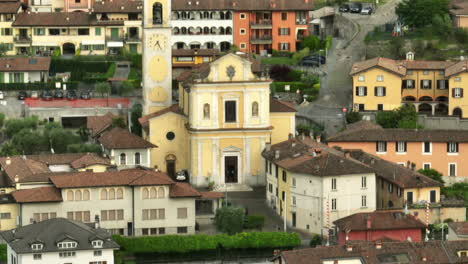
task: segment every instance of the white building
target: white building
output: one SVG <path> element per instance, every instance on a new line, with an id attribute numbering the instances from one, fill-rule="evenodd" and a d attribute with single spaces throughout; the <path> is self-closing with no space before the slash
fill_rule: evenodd
<path id="1" fill-rule="evenodd" d="M 46 82 L 48 77 L 49 67 L 50 67 L 51 59 L 46 57 L 12 57 L 8 58 L 0 58 L 0 83 L 19 83 L 42 82 Z"/>
<path id="2" fill-rule="evenodd" d="M 34 263 L 40 264 L 63 263 L 114 263 L 114 250 L 118 249 L 119 245 L 112 240 L 110 234 L 103 229 L 98 228 L 96 229 L 84 224 L 60 218 L 56 218 L 22 227 L 1 233 L 0 235 L 8 244 L 7 248 L 8 264 L 27 264 Z"/>
<path id="3" fill-rule="evenodd" d="M 328 147 L 305 137 L 300 139 L 296 138 L 273 145 L 265 150 L 262 155 L 266 160 L 265 166 L 267 174 L 267 203 L 282 217 L 286 214 L 288 225 L 305 231 L 318 234 L 325 232 L 327 226 L 331 227 L 333 221 L 358 212 L 373 212 L 376 208 L 376 176 L 371 168 L 349 157 L 345 157 L 344 153 Z"/>

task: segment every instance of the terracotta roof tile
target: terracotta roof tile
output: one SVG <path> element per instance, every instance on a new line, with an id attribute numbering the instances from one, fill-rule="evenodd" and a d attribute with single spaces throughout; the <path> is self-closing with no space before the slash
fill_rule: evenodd
<path id="1" fill-rule="evenodd" d="M 19 1 L 0 1 L 0 13 L 3 14 L 17 14 L 21 7 L 21 2 Z"/>
<path id="2" fill-rule="evenodd" d="M 110 149 L 136 149 L 153 148 L 158 147 L 153 144 L 138 136 L 125 129 L 117 127 L 103 133 L 98 139 L 99 143 L 101 143 L 105 148 Z"/>
<path id="3" fill-rule="evenodd" d="M 48 165 L 69 165 L 74 168 L 80 168 L 92 165 L 100 164 L 107 165 L 111 165 L 109 160 L 95 153 L 64 153 L 62 154 L 51 154 L 29 155 L 28 154 L 27 159 L 31 159 Z"/>
<path id="4" fill-rule="evenodd" d="M 60 190 L 54 187 L 37 187 L 39 188 L 25 189 L 19 190 L 12 192 L 14 199 L 19 203 L 27 203 L 48 202 L 61 202 L 62 200 L 61 194 Z"/>
<path id="5" fill-rule="evenodd" d="M 189 183 L 175 183 L 171 188 L 170 193 L 170 197 L 175 198 L 194 197 L 200 197 L 202 196 L 200 192 L 199 192 L 188 184 Z"/>
<path id="6" fill-rule="evenodd" d="M 365 213 L 357 213 L 337 220 L 332 223 L 342 231 L 352 231 L 375 230 L 400 229 L 424 229 L 425 225 L 421 221 L 417 219 L 411 214 L 406 214 L 402 212 L 379 212 L 375 212 Z M 371 226 L 369 229 L 367 226 L 367 222 L 369 219 L 371 222 Z"/>
<path id="7" fill-rule="evenodd" d="M 12 23 L 13 27 L 40 26 L 58 26 L 62 27 L 75 26 L 108 25 L 123 25 L 124 21 L 117 20 L 103 21 L 97 21 L 95 14 L 90 14 L 86 12 L 40 12 L 38 13 L 21 13 L 17 15 L 16 20 Z"/>
<path id="8" fill-rule="evenodd" d="M 466 222 L 452 222 L 448 224 L 450 228 L 454 231 L 457 236 L 461 236 L 468 237 L 468 221 L 464 221 Z"/>
<path id="9" fill-rule="evenodd" d="M 6 157 L 0 158 L 0 164 L 3 169 L 8 177 L 8 181 L 12 184 L 15 182 L 15 176 L 17 176 L 20 183 L 24 181 L 26 178 L 35 174 L 50 173 L 50 171 L 47 165 L 43 163 L 30 159 L 25 159 L 21 156 L 15 156 L 10 158 Z"/>
<path id="10" fill-rule="evenodd" d="M 270 112 L 297 112 L 297 111 L 292 103 L 287 102 L 278 100 L 271 97 L 270 98 Z"/>
<path id="11" fill-rule="evenodd" d="M 466 72 L 468 68 L 468 60 L 464 60 L 454 64 L 448 67 L 447 68 L 445 71 L 445 76 L 448 77 L 458 74 L 462 72 Z"/>
<path id="12" fill-rule="evenodd" d="M 79 158 L 71 162 L 71 167 L 75 169 L 84 168 L 93 165 L 111 165 L 111 163 L 109 159 L 100 156 L 94 153 L 85 153 L 87 154 L 83 155 Z"/>
<path id="13" fill-rule="evenodd" d="M 0 59 L 0 72 L 26 72 L 45 71 L 49 71 L 51 60 L 51 58 L 47 57 L 5 57 Z"/>
<path id="14" fill-rule="evenodd" d="M 354 63 L 351 70 L 350 75 L 354 75 L 358 73 L 369 69 L 375 67 L 380 67 L 394 73 L 402 76 L 406 74 L 406 69 L 402 64 L 397 61 L 390 59 L 379 57 L 371 59 Z"/>
<path id="15" fill-rule="evenodd" d="M 140 124 L 145 127 L 149 125 L 149 120 L 155 117 L 157 117 L 165 114 L 170 112 L 175 113 L 180 115 L 184 115 L 183 111 L 182 110 L 179 106 L 178 104 L 174 104 L 171 106 L 161 110 L 144 116 L 140 118 L 139 119 Z"/>
<path id="16" fill-rule="evenodd" d="M 91 137 L 95 137 L 101 133 L 112 125 L 113 118 L 119 117 L 117 116 L 110 112 L 109 112 L 102 116 L 88 116 L 87 119 L 87 128 L 91 130 Z"/>
<path id="17" fill-rule="evenodd" d="M 137 0 L 105 0 L 103 1 L 95 2 L 93 6 L 93 12 L 98 13 L 142 13 L 143 7 L 143 1 Z"/>
<path id="18" fill-rule="evenodd" d="M 224 196 L 226 195 L 222 192 L 214 192 L 210 191 L 208 192 L 200 192 L 201 196 L 201 198 L 206 199 L 218 199 L 226 197 Z"/>

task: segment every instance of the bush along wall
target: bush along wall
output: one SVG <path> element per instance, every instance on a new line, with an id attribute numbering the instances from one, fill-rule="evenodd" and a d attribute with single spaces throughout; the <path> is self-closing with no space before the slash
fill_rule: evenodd
<path id="1" fill-rule="evenodd" d="M 35 82 L 37 83 L 0 83 L 0 90 L 3 91 L 15 91 L 26 90 L 31 91 L 40 90 L 55 89 L 55 82 L 45 83 Z M 66 82 L 61 85 L 66 84 L 67 90 L 74 89 L 78 88 L 78 82 Z"/>

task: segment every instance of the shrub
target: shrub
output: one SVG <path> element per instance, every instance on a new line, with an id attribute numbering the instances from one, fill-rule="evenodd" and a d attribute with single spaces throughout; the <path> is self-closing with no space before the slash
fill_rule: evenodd
<path id="1" fill-rule="evenodd" d="M 291 77 L 289 75 L 292 70 L 291 68 L 285 65 L 275 65 L 270 68 L 270 72 L 269 73 L 271 78 L 275 81 L 280 81 L 287 82 L 291 81 Z"/>
<path id="2" fill-rule="evenodd" d="M 71 144 L 67 146 L 67 153 L 78 153 L 91 152 L 100 154 L 102 153 L 102 149 L 100 145 L 98 144 Z"/>
<path id="3" fill-rule="evenodd" d="M 44 83 L 37 82 L 33 83 L 0 83 L 0 90 L 3 91 L 15 91 L 26 90 L 31 91 L 42 90 L 55 89 L 55 84 L 54 82 Z M 67 87 L 67 89 L 76 89 L 79 83 L 75 82 L 66 82 L 64 83 Z"/>
<path id="4" fill-rule="evenodd" d="M 140 123 L 138 119 L 142 116 L 142 105 L 140 104 L 136 104 L 132 106 L 131 111 L 131 124 L 132 122 L 131 131 L 132 133 L 138 135 L 138 136 L 142 136 L 142 128 Z"/>
<path id="5" fill-rule="evenodd" d="M 307 125 L 302 124 L 298 124 L 296 127 L 296 131 L 300 134 L 304 134 L 308 135 L 312 129 L 312 127 Z"/>
<path id="6" fill-rule="evenodd" d="M 320 49 L 321 44 L 320 40 L 317 36 L 313 35 L 312 35 L 305 37 L 301 42 L 301 47 L 304 48 L 308 47 L 310 51 L 314 51 Z"/>
<path id="7" fill-rule="evenodd" d="M 263 227 L 265 222 L 265 217 L 261 215 L 249 215 L 245 217 L 244 228 L 247 229 L 255 229 L 262 230 Z"/>
<path id="8" fill-rule="evenodd" d="M 7 261 L 7 245 L 5 244 L 0 244 L 0 261 Z"/>
<path id="9" fill-rule="evenodd" d="M 273 82 L 271 85 L 272 91 L 276 92 L 285 92 L 296 93 L 297 91 L 298 90 L 303 91 L 308 89 L 309 88 L 310 90 L 310 85 L 307 84 L 302 82 Z M 285 90 L 285 86 L 288 85 L 290 86 L 290 90 L 288 91 Z"/>
<path id="10" fill-rule="evenodd" d="M 347 124 L 349 124 L 357 122 L 362 120 L 362 115 L 358 112 L 348 112 L 346 115 L 346 120 Z"/>
<path id="11" fill-rule="evenodd" d="M 22 130 L 25 129 L 36 129 L 38 125 L 38 118 L 37 116 L 33 116 L 31 117 L 20 119 L 10 119 L 5 122 L 5 133 L 7 137 L 11 138 L 16 134 Z"/>
<path id="12" fill-rule="evenodd" d="M 305 47 L 305 48 L 299 51 L 294 53 L 292 57 L 294 59 L 295 63 L 297 63 L 299 62 L 310 53 L 310 49 L 307 47 Z"/>
<path id="13" fill-rule="evenodd" d="M 321 245 L 323 240 L 323 238 L 319 235 L 314 235 L 310 241 L 309 246 L 315 248 L 317 246 Z"/>
<path id="14" fill-rule="evenodd" d="M 237 233 L 242 232 L 244 220 L 244 211 L 242 208 L 230 206 L 224 206 L 224 207 L 217 209 L 215 216 L 214 223 L 218 231 L 232 235 Z"/>

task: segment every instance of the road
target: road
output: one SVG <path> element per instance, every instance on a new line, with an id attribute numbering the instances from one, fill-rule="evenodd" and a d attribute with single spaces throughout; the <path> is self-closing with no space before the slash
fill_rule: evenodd
<path id="1" fill-rule="evenodd" d="M 394 10 L 397 4 L 400 0 L 391 0 L 378 8 L 375 13 L 370 16 L 346 13 L 342 14 L 353 23 L 358 24 L 359 31 L 353 40 L 348 43 L 348 40 L 342 39 L 334 39 L 327 58 L 327 63 L 324 69 L 325 74 L 321 78 L 321 88 L 319 97 L 315 102 L 299 106 L 298 109 L 298 114 L 306 117 L 324 125 L 326 134 L 332 135 L 341 130 L 344 125 L 344 115 L 342 111 L 343 108 L 350 108 L 352 103 L 352 80 L 349 74 L 352 64 L 365 58 L 365 50 L 364 39 L 368 32 L 372 31 L 375 26 L 384 24 L 396 21 L 397 17 Z"/>

